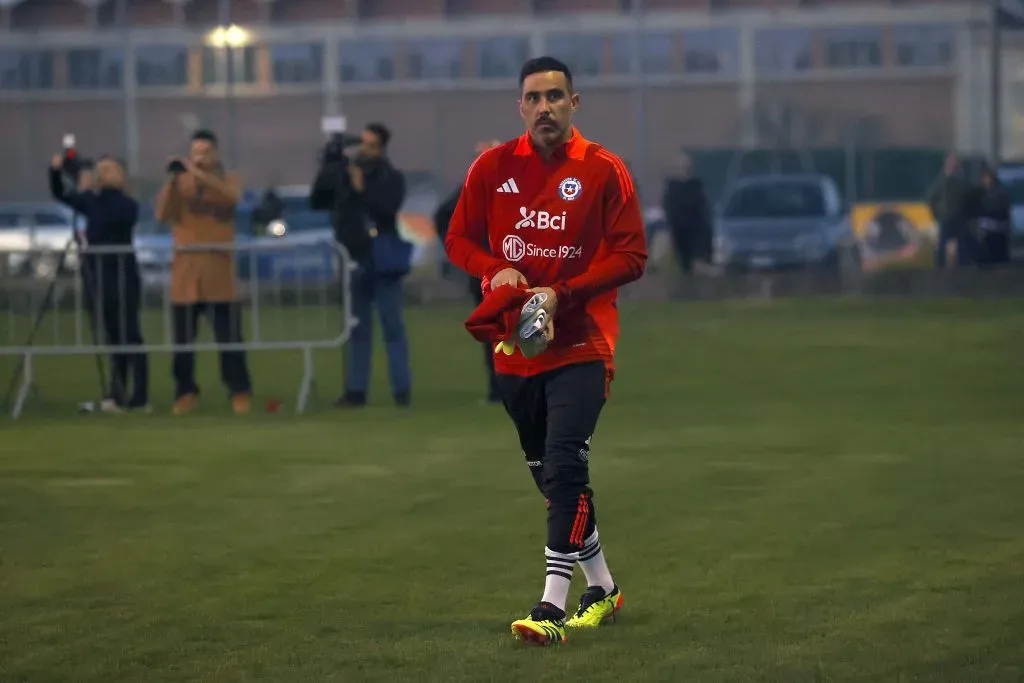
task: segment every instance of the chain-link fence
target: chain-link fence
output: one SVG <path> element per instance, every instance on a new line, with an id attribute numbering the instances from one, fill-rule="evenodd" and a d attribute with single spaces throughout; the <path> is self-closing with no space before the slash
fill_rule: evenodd
<path id="1" fill-rule="evenodd" d="M 307 183 L 315 168 L 323 115 L 344 114 L 353 128 L 379 118 L 394 130 L 393 158 L 400 167 L 430 174 L 440 186 L 451 186 L 464 173 L 477 140 L 515 136 L 521 128 L 515 105 L 517 69 L 528 55 L 554 54 L 571 64 L 583 96 L 578 122 L 583 132 L 617 152 L 628 161 L 650 201 L 682 151 L 729 153 L 754 150 L 785 151 L 805 167 L 843 168 L 843 186 L 857 196 L 885 196 L 893 176 L 914 176 L 901 182 L 901 194 L 917 194 L 946 148 L 984 154 L 990 145 L 988 33 L 984 3 L 950 3 L 894 8 L 857 2 L 812 12 L 714 13 L 643 11 L 613 15 L 580 13 L 561 21 L 529 14 L 493 17 L 468 13 L 458 21 L 347 23 L 311 1 L 276 4 L 307 9 L 309 22 L 278 9 L 260 13 L 252 0 L 189 2 L 180 27 L 168 7 L 158 29 L 135 27 L 146 1 L 107 2 L 95 29 L 7 33 L 0 55 L 4 166 L 0 191 L 4 199 L 45 198 L 42 167 L 65 133 L 75 133 L 84 153 L 112 152 L 126 159 L 142 193 L 150 192 L 169 155 L 181 152 L 189 131 L 205 126 L 219 132 L 227 159 L 253 185 Z M 716 175 L 721 162 L 704 154 L 696 171 Z M 1015 116 L 1008 116 L 1006 143 L 1012 151 Z M 1015 70 L 1004 69 L 1011 95 Z"/>

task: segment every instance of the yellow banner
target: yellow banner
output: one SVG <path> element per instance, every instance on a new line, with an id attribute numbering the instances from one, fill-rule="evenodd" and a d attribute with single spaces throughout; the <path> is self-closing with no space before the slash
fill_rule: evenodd
<path id="1" fill-rule="evenodd" d="M 936 223 L 928 205 L 923 202 L 898 202 L 894 203 L 860 203 L 853 205 L 851 214 L 852 228 L 861 243 L 864 267 L 868 270 L 896 267 L 927 268 L 933 266 L 935 245 L 938 231 Z"/>

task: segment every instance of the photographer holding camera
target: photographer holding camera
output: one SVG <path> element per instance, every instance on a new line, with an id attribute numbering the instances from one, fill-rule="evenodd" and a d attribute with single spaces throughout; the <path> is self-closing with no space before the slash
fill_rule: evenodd
<path id="1" fill-rule="evenodd" d="M 132 247 L 133 231 L 139 215 L 139 203 L 125 193 L 126 172 L 121 162 L 109 156 L 100 157 L 92 171 L 86 170 L 86 165 L 61 154 L 55 154 L 49 170 L 49 183 L 52 196 L 85 218 L 86 226 L 81 246 L 86 247 L 80 262 L 80 268 L 85 284 L 86 300 L 104 331 L 107 346 L 140 346 L 144 344 L 140 326 L 141 280 L 134 251 L 111 253 L 89 253 L 89 248 Z M 99 407 L 105 412 L 148 409 L 148 355 L 139 351 L 130 353 L 113 353 L 111 357 L 111 378 L 109 392 Z M 76 178 L 77 190 L 66 190 L 63 176 L 65 171 Z M 129 367 L 132 375 L 133 389 L 131 399 L 127 396 Z"/>
<path id="2" fill-rule="evenodd" d="M 241 183 L 236 174 L 226 172 L 220 160 L 217 138 L 211 131 L 201 130 L 192 135 L 189 158 L 173 158 L 167 166 L 168 179 L 155 200 L 156 219 L 171 224 L 175 249 L 172 264 L 170 297 L 173 308 L 174 344 L 186 345 L 194 342 L 199 315 L 204 313 L 210 318 L 217 344 L 242 343 L 241 308 L 237 300 L 234 244 L 235 240 L 235 211 L 241 197 Z M 251 412 L 251 384 L 244 351 L 220 351 L 221 378 L 229 390 L 233 412 L 241 414 Z M 199 388 L 195 380 L 194 351 L 176 351 L 174 355 L 175 401 L 173 411 L 178 415 L 190 412 L 198 402 Z M 188 249 L 191 245 L 226 245 L 225 249 Z"/>
<path id="3" fill-rule="evenodd" d="M 321 165 L 313 184 L 310 203 L 314 210 L 330 210 L 336 240 L 344 246 L 358 265 L 352 281 L 352 307 L 358 323 L 354 329 L 346 357 L 346 386 L 336 405 L 340 407 L 358 407 L 366 404 L 370 376 L 372 349 L 372 309 L 375 301 L 380 316 L 388 358 L 390 384 L 396 405 L 405 406 L 410 403 L 411 378 L 407 337 L 404 324 L 402 279 L 410 271 L 412 245 L 400 239 L 396 217 L 405 195 L 404 175 L 392 166 L 385 154 L 391 134 L 382 123 L 370 123 L 358 138 L 335 134 L 322 153 Z M 358 153 L 353 160 L 346 156 L 345 147 L 359 145 Z"/>

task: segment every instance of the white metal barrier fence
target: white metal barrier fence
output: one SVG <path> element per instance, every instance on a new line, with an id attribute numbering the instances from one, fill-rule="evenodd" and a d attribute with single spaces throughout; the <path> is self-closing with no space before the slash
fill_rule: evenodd
<path id="1" fill-rule="evenodd" d="M 303 355 L 303 372 L 296 402 L 297 413 L 305 409 L 314 380 L 313 350 L 341 347 L 349 338 L 356 319 L 351 315 L 350 282 L 355 265 L 344 247 L 333 240 L 268 239 L 228 244 L 201 244 L 178 247 L 168 243 L 130 247 L 90 247 L 78 250 L 72 241 L 64 251 L 0 251 L 0 356 L 15 356 L 21 360 L 7 391 L 8 400 L 17 382 L 18 390 L 10 412 L 17 419 L 35 383 L 34 359 L 40 356 L 54 356 L 221 351 L 301 350 Z M 183 318 L 174 303 L 183 293 L 223 302 L 243 340 L 221 343 L 192 341 L 182 342 L 180 329 L 175 335 L 175 318 Z M 129 344 L 134 310 L 139 310 L 144 340 L 143 344 Z M 42 271 L 30 265 L 44 261 L 55 267 Z"/>

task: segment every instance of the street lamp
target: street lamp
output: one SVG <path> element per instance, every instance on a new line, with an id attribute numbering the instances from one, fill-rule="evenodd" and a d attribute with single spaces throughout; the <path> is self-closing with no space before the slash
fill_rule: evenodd
<path id="1" fill-rule="evenodd" d="M 219 48 L 237 48 L 245 46 L 250 41 L 250 35 L 248 31 L 234 24 L 227 26 L 221 26 L 213 30 L 208 37 L 208 41 L 211 46 Z"/>
<path id="2" fill-rule="evenodd" d="M 226 7 L 222 7 L 222 24 L 207 35 L 207 42 L 225 56 L 226 78 L 226 100 L 228 111 L 228 127 L 229 159 L 232 164 L 237 163 L 236 117 L 234 96 L 235 74 L 235 51 L 247 45 L 250 41 L 251 37 L 248 31 L 234 24 L 228 24 Z"/>

